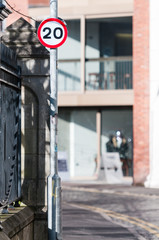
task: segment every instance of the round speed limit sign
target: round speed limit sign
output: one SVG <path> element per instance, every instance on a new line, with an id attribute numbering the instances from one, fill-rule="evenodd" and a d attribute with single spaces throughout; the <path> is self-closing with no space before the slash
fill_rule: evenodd
<path id="1" fill-rule="evenodd" d="M 55 48 L 59 47 L 66 41 L 67 35 L 67 29 L 65 23 L 59 19 L 55 18 L 50 18 L 45 20 L 39 25 L 38 32 L 38 37 L 40 42 L 46 47 L 51 48 Z"/>

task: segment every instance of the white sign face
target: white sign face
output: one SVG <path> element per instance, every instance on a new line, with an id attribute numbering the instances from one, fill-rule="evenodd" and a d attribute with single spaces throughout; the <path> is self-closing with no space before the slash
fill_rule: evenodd
<path id="1" fill-rule="evenodd" d="M 51 18 L 44 20 L 40 25 L 38 29 L 38 37 L 41 43 L 46 47 L 51 48 L 55 48 L 59 47 L 66 41 L 67 35 L 67 29 L 65 24 L 59 19 L 54 18 Z"/>
<path id="2" fill-rule="evenodd" d="M 70 174 L 68 168 L 68 157 L 66 152 L 58 152 L 58 169 L 59 175 L 63 181 L 66 181 L 70 179 Z"/>

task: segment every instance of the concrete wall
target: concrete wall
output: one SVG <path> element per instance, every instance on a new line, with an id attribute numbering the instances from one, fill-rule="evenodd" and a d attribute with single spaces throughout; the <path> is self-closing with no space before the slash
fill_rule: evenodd
<path id="1" fill-rule="evenodd" d="M 93 0 L 80 0 L 82 1 L 74 0 L 60 0 L 58 4 L 59 6 L 59 16 L 64 18 L 71 17 L 78 17 L 82 15 L 94 15 L 98 16 L 104 14 L 102 15 L 113 16 L 124 16 L 132 15 L 133 11 L 133 0 L 111 0 L 113 1 L 105 0 L 97 0 L 99 1 Z M 29 11 L 29 15 L 37 19 L 41 20 L 50 16 L 50 11 L 49 7 L 40 8 L 40 1 L 36 1 L 36 3 L 34 7 L 30 6 Z"/>
<path id="2" fill-rule="evenodd" d="M 133 0 L 112 0 L 111 2 L 108 0 L 98 0 L 100 1 L 92 0 L 80 0 L 82 1 L 74 0 L 70 0 L 68 1 L 62 0 L 60 1 L 59 2 L 59 13 L 63 15 L 70 15 L 89 14 L 104 14 L 109 13 L 114 14 L 112 13 L 119 14 L 125 12 L 125 13 L 129 13 L 133 11 Z"/>

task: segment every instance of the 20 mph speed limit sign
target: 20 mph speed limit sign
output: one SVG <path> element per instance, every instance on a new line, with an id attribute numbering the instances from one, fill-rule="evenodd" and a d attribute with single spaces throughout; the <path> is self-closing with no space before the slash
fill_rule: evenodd
<path id="1" fill-rule="evenodd" d="M 67 30 L 66 26 L 64 22 L 57 18 L 49 18 L 45 20 L 39 25 L 38 32 L 38 37 L 41 43 L 46 47 L 51 48 L 55 48 L 59 47 L 66 41 L 67 35 Z"/>

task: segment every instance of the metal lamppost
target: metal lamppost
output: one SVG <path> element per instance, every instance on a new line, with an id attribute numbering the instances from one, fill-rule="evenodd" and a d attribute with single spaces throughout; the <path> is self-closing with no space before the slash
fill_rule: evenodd
<path id="1" fill-rule="evenodd" d="M 48 203 L 48 240 L 62 240 L 61 211 L 61 180 L 58 174 L 58 160 L 57 155 L 58 151 L 57 142 L 57 133 L 58 111 L 58 103 L 57 99 L 58 93 L 58 86 L 57 63 L 57 47 L 59 47 L 66 41 L 67 35 L 67 29 L 65 23 L 61 19 L 57 18 L 57 0 L 50 0 L 50 18 L 45 20 L 39 25 L 38 32 L 38 37 L 40 42 L 46 47 L 50 49 L 50 174 L 48 177 L 47 185 L 48 193 L 47 197 Z"/>
<path id="2" fill-rule="evenodd" d="M 51 49 L 50 50 L 50 174 L 48 178 L 48 235 L 48 239 L 51 240 L 58 240 L 62 239 L 61 213 L 61 180 L 59 176 L 58 175 L 58 167 L 57 150 L 58 152 L 57 145 L 57 126 L 58 116 L 57 95 L 58 97 L 57 90 L 57 48 L 53 48 Z M 57 0 L 50 0 L 50 17 L 53 18 L 57 18 Z"/>

